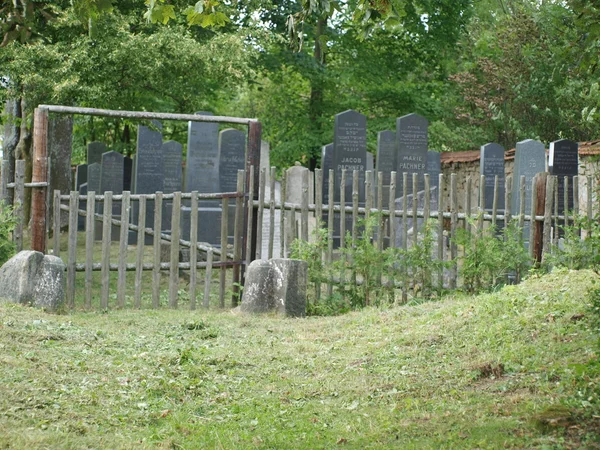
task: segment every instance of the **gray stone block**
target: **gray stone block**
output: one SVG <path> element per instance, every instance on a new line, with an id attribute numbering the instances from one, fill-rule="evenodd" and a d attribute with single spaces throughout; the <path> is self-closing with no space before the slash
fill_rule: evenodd
<path id="1" fill-rule="evenodd" d="M 304 317 L 306 312 L 307 274 L 308 267 L 305 261 L 290 259 L 272 259 L 267 261 L 261 260 L 255 260 L 248 267 L 240 312 L 255 314 L 274 312 L 279 315 L 291 317 Z"/>
<path id="2" fill-rule="evenodd" d="M 64 286 L 66 266 L 60 258 L 34 251 L 22 251 L 5 263 L 0 269 L 0 287 L 3 298 L 13 303 L 25 304 L 53 311 L 58 309 L 63 303 L 65 293 Z"/>

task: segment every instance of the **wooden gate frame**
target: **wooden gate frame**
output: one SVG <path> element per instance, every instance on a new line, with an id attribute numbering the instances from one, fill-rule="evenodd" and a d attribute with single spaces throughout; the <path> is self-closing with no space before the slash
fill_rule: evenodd
<path id="1" fill-rule="evenodd" d="M 48 186 L 48 118 L 50 112 L 59 114 L 96 116 L 117 118 L 169 120 L 239 124 L 248 126 L 247 150 L 245 156 L 244 221 L 242 247 L 242 263 L 234 265 L 234 289 L 236 286 L 235 282 L 243 282 L 245 261 L 252 261 L 256 259 L 257 227 L 258 214 L 248 208 L 248 200 L 258 198 L 260 163 L 260 156 L 262 125 L 257 119 L 220 116 L 209 116 L 201 115 L 111 110 L 50 105 L 40 105 L 35 109 L 34 116 L 33 147 L 32 202 L 31 249 L 46 253 L 47 196 Z M 248 220 L 250 216 L 252 221 L 252 235 L 248 237 Z M 253 177 L 249 172 L 253 169 Z M 249 184 L 254 179 L 253 186 Z M 252 208 L 258 209 L 258 204 Z M 246 255 L 249 248 L 250 255 Z"/>

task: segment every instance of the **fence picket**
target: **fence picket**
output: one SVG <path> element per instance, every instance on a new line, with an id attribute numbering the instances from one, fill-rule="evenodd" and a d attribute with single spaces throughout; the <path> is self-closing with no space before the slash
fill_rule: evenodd
<path id="1" fill-rule="evenodd" d="M 60 257 L 60 238 L 61 234 L 60 227 L 60 220 L 61 212 L 60 207 L 61 203 L 60 196 L 61 194 L 60 190 L 54 190 L 53 203 L 53 252 L 54 256 Z"/>
<path id="2" fill-rule="evenodd" d="M 119 263 L 118 276 L 117 299 L 119 307 L 123 309 L 125 305 L 126 289 L 126 261 L 128 236 L 129 232 L 127 225 L 129 223 L 130 207 L 130 191 L 124 191 L 122 195 L 121 212 L 121 221 L 119 243 Z"/>
<path id="3" fill-rule="evenodd" d="M 494 182 L 493 198 L 492 215 L 492 226 L 495 228 L 497 224 L 498 202 L 499 179 L 498 175 L 495 175 Z"/>
<path id="4" fill-rule="evenodd" d="M 286 246 L 285 231 L 285 203 L 287 192 L 287 177 L 285 169 L 282 174 L 281 184 L 280 203 L 280 221 L 279 225 L 280 231 L 280 258 L 284 258 L 286 254 L 285 251 Z"/>
<path id="5" fill-rule="evenodd" d="M 70 308 L 74 308 L 75 304 L 75 269 L 76 261 L 77 239 L 78 212 L 79 206 L 79 194 L 75 191 L 71 191 L 69 201 L 68 243 L 67 281 L 67 294 L 66 292 L 67 303 Z"/>
<path id="6" fill-rule="evenodd" d="M 451 223 L 450 236 L 450 253 L 451 267 L 449 284 L 450 289 L 455 289 L 457 282 L 457 246 L 456 242 L 457 224 L 457 188 L 456 173 L 451 173 L 450 200 Z"/>
<path id="7" fill-rule="evenodd" d="M 147 201 L 146 196 L 142 196 L 139 200 L 138 209 L 138 224 L 139 228 L 137 234 L 136 263 L 135 286 L 135 294 L 134 303 L 136 308 L 141 308 L 142 286 L 142 268 L 144 256 L 144 247 L 145 235 L 144 231 L 146 224 Z"/>
<path id="8" fill-rule="evenodd" d="M 535 175 L 531 182 L 531 192 L 530 213 L 530 217 L 529 221 L 530 225 L 529 234 L 529 255 L 531 260 L 534 260 L 535 256 L 534 250 L 535 246 L 535 236 L 537 223 L 535 220 L 537 213 L 537 191 L 536 187 L 537 179 L 537 175 Z"/>
<path id="9" fill-rule="evenodd" d="M 556 177 L 549 174 L 546 178 L 546 195 L 544 209 L 543 241 L 543 246 L 542 263 L 545 260 L 544 256 L 550 252 L 550 238 L 552 222 L 552 214 L 553 198 L 556 191 L 555 188 L 556 183 L 555 182 Z M 559 195 L 556 193 L 556 199 Z"/>
<path id="10" fill-rule="evenodd" d="M 264 207 L 265 198 L 266 176 L 266 169 L 261 167 L 259 174 L 259 202 L 257 216 L 257 226 L 256 255 L 256 259 L 262 259 L 262 251 L 263 229 Z"/>
<path id="11" fill-rule="evenodd" d="M 108 310 L 109 293 L 110 289 L 110 261 L 111 237 L 112 225 L 111 221 L 112 217 L 112 191 L 108 191 L 104 193 L 103 213 L 102 244 L 102 259 L 101 278 L 102 282 L 101 293 L 101 310 Z"/>
<path id="12" fill-rule="evenodd" d="M 232 307 L 236 307 L 240 298 L 240 285 L 241 281 L 240 277 L 242 254 L 242 241 L 243 219 L 243 204 L 244 182 L 245 170 L 238 170 L 236 191 L 239 195 L 236 199 L 235 213 L 234 230 L 233 258 L 236 263 L 233 267 L 232 305 Z M 271 194 L 272 205 L 271 203 L 271 213 L 270 218 L 274 217 L 274 198 Z M 269 255 L 272 256 L 272 240 L 271 236 L 269 246 L 270 248 Z M 271 220 L 270 229 L 270 236 L 273 229 L 273 223 Z M 271 183 L 272 193 L 274 190 L 273 183 Z M 271 174 L 274 175 L 274 170 Z"/>
<path id="13" fill-rule="evenodd" d="M 438 261 L 444 261 L 444 254 L 443 250 L 444 240 L 444 219 L 443 214 L 444 208 L 444 204 L 443 200 L 444 198 L 442 194 L 444 182 L 444 177 L 443 173 L 440 173 L 438 179 L 439 180 L 438 185 L 439 186 L 438 193 L 438 240 L 437 255 Z M 440 269 L 438 273 L 438 289 L 441 291 L 443 288 L 443 269 Z"/>
<path id="14" fill-rule="evenodd" d="M 276 167 L 272 165 L 269 179 L 270 185 L 270 202 L 269 206 L 270 210 L 269 223 L 269 231 L 268 254 L 268 259 L 272 259 L 273 257 L 275 235 L 274 231 L 275 223 L 275 189 Z"/>
<path id="15" fill-rule="evenodd" d="M 90 310 L 92 302 L 92 293 L 93 273 L 92 269 L 95 231 L 95 191 L 91 191 L 87 193 L 86 208 L 85 244 L 86 248 L 85 252 L 86 254 L 85 281 L 86 308 Z"/>
<path id="16" fill-rule="evenodd" d="M 220 241 L 221 245 L 221 249 L 220 262 L 226 262 L 227 258 L 228 232 L 228 222 L 229 198 L 226 197 L 222 199 L 222 210 L 221 233 L 221 237 Z M 220 271 L 219 296 L 219 304 L 220 308 L 224 308 L 225 304 L 224 302 L 226 279 L 226 268 L 223 264 Z M 262 200 L 259 205 L 259 210 L 258 214 L 259 218 L 258 225 L 260 228 L 262 225 L 262 210 L 261 206 L 264 202 L 264 179 L 265 171 L 263 168 L 260 173 L 262 190 Z M 261 236 L 261 231 L 258 231 L 257 244 L 257 259 L 260 259 L 260 249 L 259 240 Z"/>
<path id="17" fill-rule="evenodd" d="M 196 291 L 197 279 L 197 271 L 198 251 L 197 247 L 198 239 L 198 191 L 192 191 L 191 195 L 190 234 L 190 251 L 189 255 L 190 265 L 190 270 L 189 274 L 190 278 L 189 289 L 190 307 L 191 311 L 196 309 L 196 299 L 197 295 Z M 250 215 L 249 223 L 251 224 L 251 217 Z M 251 208 L 248 213 L 251 214 Z"/>
<path id="18" fill-rule="evenodd" d="M 345 193 L 346 179 L 346 170 L 345 168 L 341 170 L 341 177 L 339 190 L 340 196 L 340 247 L 343 248 L 345 247 L 345 237 L 346 232 L 345 228 L 346 222 L 346 217 L 345 219 L 346 211 L 345 209 L 346 205 Z M 342 268 L 342 281 L 344 272 Z M 345 259 L 345 256 L 342 257 Z"/>
<path id="19" fill-rule="evenodd" d="M 390 231 L 389 234 L 389 246 L 395 249 L 396 231 L 396 225 L 395 221 L 396 213 L 395 202 L 397 173 L 393 170 L 390 177 L 389 198 L 388 208 L 390 215 L 388 223 Z M 390 303 L 395 303 L 395 276 L 394 278 L 393 270 L 388 277 L 389 291 L 389 299 Z"/>
<path id="20" fill-rule="evenodd" d="M 179 277 L 179 269 L 178 265 L 179 261 L 179 254 L 180 246 L 179 242 L 180 238 L 180 224 L 181 196 L 181 192 L 175 192 L 172 202 L 171 232 L 170 251 L 169 296 L 169 307 L 173 309 L 177 309 L 178 305 Z M 196 266 L 196 260 L 190 260 L 190 266 Z"/>
<path id="21" fill-rule="evenodd" d="M 246 258 L 246 267 L 248 267 L 252 260 L 251 248 L 252 242 L 251 236 L 253 236 L 253 216 L 254 206 L 253 208 L 254 200 L 254 190 L 250 189 L 247 200 L 248 221 L 247 222 L 247 234 L 245 254 Z M 254 186 L 254 171 L 252 166 L 249 172 L 249 186 Z"/>
<path id="22" fill-rule="evenodd" d="M 213 254 L 213 250 L 214 249 L 210 248 L 207 253 L 207 263 L 205 275 L 205 279 L 203 303 L 203 307 L 206 309 L 209 309 L 211 284 L 212 276 Z M 255 175 L 252 171 L 250 176 L 251 178 Z"/>
<path id="23" fill-rule="evenodd" d="M 308 216 L 309 194 L 309 170 L 304 170 L 302 173 L 302 186 L 301 209 L 301 239 L 306 242 L 309 240 L 308 223 Z"/>
<path id="24" fill-rule="evenodd" d="M 328 234 L 327 232 L 328 238 L 327 259 L 328 267 L 331 267 L 333 260 L 333 246 L 334 224 L 334 170 L 329 168 L 328 187 L 328 222 L 327 226 Z M 333 294 L 333 285 L 330 278 L 327 284 L 327 294 L 330 298 Z"/>
<path id="25" fill-rule="evenodd" d="M 152 307 L 158 309 L 160 305 L 160 288 L 161 274 L 160 270 L 161 256 L 161 247 L 160 237 L 162 230 L 162 216 L 163 194 L 162 192 L 156 192 L 154 202 L 154 231 L 155 233 L 153 237 L 153 266 L 152 283 L 153 287 L 152 298 Z M 138 234 L 142 233 L 144 237 L 141 243 L 145 243 L 145 230 L 138 230 Z"/>

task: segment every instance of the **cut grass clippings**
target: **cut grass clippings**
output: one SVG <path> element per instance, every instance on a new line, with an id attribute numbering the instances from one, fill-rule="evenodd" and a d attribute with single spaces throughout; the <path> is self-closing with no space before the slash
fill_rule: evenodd
<path id="1" fill-rule="evenodd" d="M 337 317 L 290 319 L 239 316 L 227 311 L 120 310 L 106 313 L 80 312 L 59 316 L 20 306 L 0 304 L 0 448 L 226 448 L 308 448 L 552 448 L 595 447 L 599 434 L 592 408 L 598 409 L 598 399 L 580 395 L 582 387 L 599 381 L 598 375 L 573 369 L 598 358 L 595 335 L 590 331 L 585 294 L 595 276 L 590 271 L 557 272 L 477 297 L 457 296 L 419 305 L 382 309 L 371 308 Z"/>

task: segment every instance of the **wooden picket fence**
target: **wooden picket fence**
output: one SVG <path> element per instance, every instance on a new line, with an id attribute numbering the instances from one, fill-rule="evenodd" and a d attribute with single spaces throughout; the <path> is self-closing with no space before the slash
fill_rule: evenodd
<path id="1" fill-rule="evenodd" d="M 269 177 L 264 169 L 260 171 L 257 196 L 245 194 L 245 185 L 254 186 L 254 167 L 247 172 L 238 171 L 237 192 L 208 194 L 186 193 L 134 195 L 128 192 L 80 195 L 76 190 L 64 196 L 58 191 L 53 193 L 52 239 L 48 240 L 54 255 L 62 257 L 67 267 L 67 305 L 72 308 L 159 308 L 161 304 L 161 273 L 168 272 L 168 306 L 176 309 L 182 296 L 181 281 L 182 270 L 189 275 L 189 285 L 185 296 L 191 310 L 199 305 L 210 307 L 211 290 L 218 290 L 218 307 L 226 307 L 226 295 L 231 291 L 233 307 L 238 303 L 243 280 L 243 270 L 252 260 L 252 235 L 256 236 L 257 258 L 287 257 L 294 239 L 310 240 L 309 223 L 327 228 L 328 244 L 322 256 L 324 262 L 330 264 L 335 258 L 334 233 L 340 238 L 339 246 L 344 246 L 347 232 L 353 241 L 358 239 L 359 221 L 373 214 L 382 216 L 371 239 L 382 249 L 384 239 L 393 247 L 397 241 L 405 249 L 418 242 L 418 233 L 408 234 L 409 223 L 416 224 L 418 219 L 437 219 L 437 260 L 456 261 L 458 249 L 454 241 L 458 227 L 474 226 L 480 230 L 488 223 L 494 224 L 500 221 L 516 220 L 520 228 L 529 223 L 529 252 L 532 261 L 542 261 L 558 241 L 558 228 L 573 223 L 578 214 L 592 218 L 598 212 L 593 193 L 593 180 L 589 176 L 583 184 L 587 190 L 587 205 L 579 205 L 579 178 L 572 178 L 572 189 L 568 189 L 569 179 L 565 176 L 564 205 L 568 204 L 568 191 L 573 193 L 574 214 L 558 214 L 557 178 L 542 172 L 531 183 L 530 214 L 525 214 L 525 176 L 514 185 L 511 176 L 505 178 L 505 211 L 498 211 L 498 183 L 496 178 L 493 210 L 485 212 L 485 178 L 467 179 L 464 199 L 459 201 L 455 174 L 450 175 L 450 192 L 437 191 L 437 208 L 432 208 L 429 176 L 425 175 L 422 207 L 418 207 L 417 178 L 412 174 L 412 202 L 404 195 L 401 209 L 396 208 L 395 173 L 389 188 L 389 205 L 383 205 L 382 176 L 367 171 L 365 178 L 366 197 L 363 206 L 359 201 L 359 173 L 341 173 L 341 187 L 348 176 L 352 178 L 352 199 L 346 199 L 344 188 L 340 189 L 340 202 L 334 202 L 334 173 L 329 171 L 329 185 L 323 186 L 323 172 L 319 168 L 314 172 L 315 199 L 309 197 L 309 175 L 307 170 L 302 180 L 302 200 L 299 204 L 276 200 L 275 189 L 276 169 L 271 167 Z M 228 214 L 222 214 L 220 247 L 197 242 L 197 231 L 203 220 L 198 214 L 198 200 L 220 199 L 222 211 L 227 211 L 231 201 L 235 206 L 233 246 L 228 245 Z M 16 161 L 14 180 L 8 180 L 5 162 L 0 183 L 0 200 L 13 199 L 14 213 L 19 222 L 12 237 L 20 250 L 23 246 L 23 201 L 25 189 L 40 187 L 32 183 L 24 183 L 24 161 Z M 191 206 L 190 241 L 182 240 L 180 234 L 182 200 L 188 200 Z M 161 232 L 163 201 L 173 201 L 171 234 Z M 460 286 L 460 270 L 455 264 L 449 272 L 449 288 Z M 154 224 L 145 223 L 146 203 L 154 201 Z M 136 201 L 139 209 L 138 224 L 130 223 L 130 213 Z M 512 195 L 519 195 L 519 211 L 510 211 Z M 68 212 L 68 228 L 61 233 L 61 213 Z M 479 189 L 479 204 L 471 205 L 471 189 Z M 113 202 L 121 203 L 121 217 L 112 217 Z M 189 248 L 189 262 L 180 262 L 180 249 Z M 138 232 L 136 245 L 128 245 L 129 231 Z M 102 226 L 102 241 L 94 245 L 95 229 Z M 161 257 L 161 243 L 170 246 L 168 259 Z M 112 226 L 120 227 L 119 241 L 112 241 Z M 409 173 L 402 175 L 402 193 L 407 191 Z M 275 227 L 279 227 L 279 253 L 275 254 Z M 85 231 L 78 231 L 78 216 L 85 216 Z M 94 283 L 93 272 L 100 272 L 100 293 Z M 286 181 L 284 172 L 280 199 L 286 199 Z M 322 190 L 327 189 L 329 203 L 323 204 Z M 144 236 L 152 236 L 152 246 L 144 245 Z M 117 272 L 116 288 L 111 281 L 110 272 Z M 133 273 L 133 290 L 127 280 L 127 272 Z M 396 236 L 396 222 L 401 224 L 402 236 Z M 337 214 L 340 228 L 334 231 L 334 218 Z M 265 196 L 267 179 L 270 184 L 270 198 Z M 103 203 L 103 213 L 98 215 L 96 205 Z M 444 174 L 439 175 L 439 186 L 444 186 Z M 361 282 L 350 278 L 335 283 Z M 86 201 L 86 210 L 78 208 L 81 201 Z M 144 272 L 151 272 L 151 281 L 143 277 Z M 346 226 L 347 218 L 351 218 L 351 226 Z M 327 288 L 330 295 L 333 279 Z M 263 240 L 267 250 L 262 254 Z M 581 230 L 583 239 L 587 230 Z M 374 178 L 378 181 L 373 189 Z"/>

